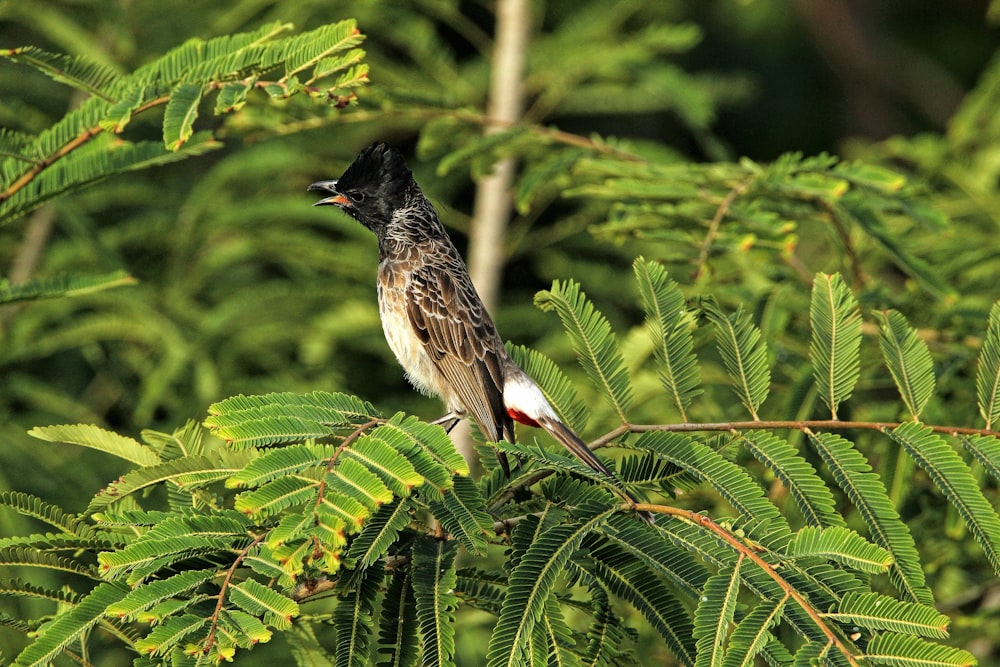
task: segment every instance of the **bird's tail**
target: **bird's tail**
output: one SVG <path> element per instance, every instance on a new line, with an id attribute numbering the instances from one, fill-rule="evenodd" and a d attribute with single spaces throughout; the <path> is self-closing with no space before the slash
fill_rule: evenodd
<path id="1" fill-rule="evenodd" d="M 619 492 L 627 502 L 635 505 L 640 502 L 625 489 L 622 483 L 618 478 L 604 463 L 570 428 L 560 421 L 549 417 L 536 418 L 537 424 L 549 433 L 572 454 L 582 462 L 594 470 L 601 473 L 614 481 Z M 652 513 L 643 511 L 638 514 L 645 522 L 651 525 L 655 522 Z"/>

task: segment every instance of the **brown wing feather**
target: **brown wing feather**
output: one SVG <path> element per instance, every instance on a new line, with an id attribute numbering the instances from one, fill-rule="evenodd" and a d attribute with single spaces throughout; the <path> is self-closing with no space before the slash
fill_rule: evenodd
<path id="1" fill-rule="evenodd" d="M 411 274 L 406 296 L 406 311 L 429 356 L 467 412 L 471 415 L 487 438 L 498 441 L 513 429 L 503 403 L 503 380 L 500 353 L 504 349 L 494 325 L 467 276 L 457 275 L 450 262 L 444 266 L 431 265 L 420 268 Z"/>

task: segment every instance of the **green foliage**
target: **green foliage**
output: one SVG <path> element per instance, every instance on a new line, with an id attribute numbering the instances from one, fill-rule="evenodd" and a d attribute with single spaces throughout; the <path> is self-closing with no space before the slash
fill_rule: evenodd
<path id="1" fill-rule="evenodd" d="M 400 414 L 387 419 L 356 397 L 318 392 L 234 397 L 212 405 L 205 424 L 220 440 L 187 425 L 168 435 L 145 433 L 146 444 L 86 425 L 37 428 L 35 437 L 97 449 L 137 466 L 111 488 L 101 491 L 84 516 L 70 516 L 34 497 L 7 495 L 6 506 L 61 530 L 59 535 L 31 535 L 0 551 L 2 564 L 65 569 L 105 580 L 77 598 L 10 581 L 5 591 L 59 601 L 66 606 L 18 656 L 18 664 L 41 664 L 66 651 L 94 627 L 118 628 L 118 638 L 149 660 L 175 660 L 182 652 L 212 664 L 282 633 L 305 655 L 310 650 L 294 629 L 333 620 L 336 664 L 363 665 L 380 653 L 384 664 L 455 664 L 458 612 L 477 608 L 497 616 L 486 658 L 490 665 L 534 664 L 552 655 L 572 664 L 609 662 L 629 641 L 630 632 L 609 620 L 605 604 L 614 597 L 630 605 L 682 665 L 745 666 L 758 655 L 777 665 L 819 655 L 822 664 L 916 664 L 928 656 L 942 664 L 972 664 L 970 654 L 943 644 L 950 620 L 932 607 L 913 538 L 855 442 L 817 429 L 838 422 L 801 422 L 824 467 L 817 469 L 788 444 L 762 428 L 779 428 L 762 419 L 726 425 L 721 439 L 624 422 L 608 442 L 660 463 L 650 481 L 668 490 L 675 481 L 713 493 L 717 504 L 650 505 L 664 514 L 653 526 L 636 519 L 603 477 L 544 447 L 498 443 L 501 450 L 522 456 L 517 476 L 475 484 L 443 429 Z M 978 540 L 996 572 L 1000 517 L 984 497 L 969 467 L 931 426 L 908 422 L 871 431 L 897 443 L 927 472 Z M 630 384 L 630 371 L 617 363 L 608 323 L 576 286 L 558 284 L 539 301 L 558 310 L 594 385 L 624 411 L 620 386 Z M 746 315 L 729 316 L 710 300 L 702 300 L 713 326 L 724 326 L 731 359 L 767 356 L 767 347 Z M 727 452 L 742 445 L 787 487 L 806 525 L 795 528 L 789 514 L 765 496 L 752 470 L 735 464 Z M 646 305 L 671 296 L 673 284 L 650 263 L 638 259 L 636 275 Z M 770 371 L 764 363 L 729 363 L 743 387 L 757 387 Z M 830 370 L 844 347 L 820 342 L 810 347 L 809 358 Z M 668 397 L 678 368 L 662 354 L 651 356 Z M 509 548 L 503 570 L 480 558 L 500 545 Z M 588 606 L 560 592 L 565 581 L 589 591 Z M 829 291 L 815 289 L 811 313 L 830 310 Z M 844 501 L 861 519 L 858 529 L 850 528 L 835 503 Z M 646 308 L 649 331 L 661 331 L 663 308 Z M 481 557 L 463 571 L 456 568 L 462 550 Z M 983 433 L 966 440 L 991 461 Z M 329 612 L 304 611 L 324 599 L 333 590 Z M 843 628 L 857 626 L 866 641 L 857 644 Z M 904 353 L 886 356 L 887 365 L 910 363 Z M 692 348 L 683 374 L 704 354 Z M 899 599 L 875 577 L 887 573 Z M 607 636 L 607 648 L 579 638 Z M 843 391 L 834 391 L 834 404 L 850 405 Z M 834 275 L 817 279 L 821 285 L 842 285 Z M 549 364 L 535 364 L 535 370 L 558 372 Z"/>
<path id="2" fill-rule="evenodd" d="M 752 42 L 783 50 L 779 3 L 764 2 L 714 13 L 668 3 L 549 3 L 537 10 L 526 62 L 527 109 L 522 123 L 484 135 L 492 17 L 465 2 L 292 4 L 13 2 L 3 7 L 5 43 L 40 45 L 6 51 L 0 63 L 0 222 L 0 262 L 23 270 L 0 290 L 0 357 L 1 484 L 28 492 L 0 495 L 1 660 L 63 664 L 358 664 L 483 663 L 488 646 L 499 663 L 607 665 L 965 664 L 995 661 L 996 620 L 988 604 L 996 576 L 998 445 L 996 255 L 999 66 L 989 65 L 944 132 L 835 146 L 847 157 L 795 153 L 796 129 L 770 117 L 791 113 L 830 128 L 830 118 L 775 94 L 769 82 L 690 68 L 723 52 L 740 52 L 739 71 L 752 68 Z M 510 481 L 493 469 L 477 481 L 438 428 L 396 411 L 435 416 L 439 407 L 405 390 L 381 340 L 371 284 L 377 250 L 366 230 L 308 206 L 305 184 L 335 174 L 373 137 L 416 147 L 415 172 L 454 232 L 464 233 L 466 177 L 485 175 L 498 157 L 516 157 L 515 212 L 502 250 L 511 265 L 497 324 L 521 345 L 509 347 L 575 429 L 588 429 L 631 492 L 671 511 L 651 527 L 635 519 L 613 489 L 529 431 L 501 449 L 524 457 Z M 783 134 L 773 161 L 736 158 L 745 146 L 713 133 L 720 110 L 754 93 L 770 116 L 740 125 Z M 529 311 L 530 293 L 555 280 L 539 301 L 557 312 L 570 336 L 551 335 L 557 321 Z M 22 265 L 41 244 L 42 260 L 26 283 Z M 351 22 L 330 23 L 349 14 L 366 33 L 364 54 Z M 800 58 L 783 58 L 782 81 L 792 76 Z"/>

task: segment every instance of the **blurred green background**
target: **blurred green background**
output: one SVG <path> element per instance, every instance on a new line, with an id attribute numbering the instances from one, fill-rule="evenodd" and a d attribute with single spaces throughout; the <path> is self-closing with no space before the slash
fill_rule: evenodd
<path id="1" fill-rule="evenodd" d="M 110 458 L 78 448 L 40 443 L 25 434 L 34 425 L 84 421 L 134 436 L 146 427 L 169 431 L 190 419 L 201 420 L 209 403 L 237 393 L 326 390 L 359 394 L 390 414 L 398 409 L 436 418 L 441 406 L 409 389 L 381 336 L 373 289 L 377 249 L 369 232 L 329 209 L 313 208 L 307 184 L 339 175 L 361 147 L 378 138 L 406 149 L 416 176 L 464 250 L 474 192 L 473 178 L 486 168 L 483 159 L 442 161 L 482 131 L 494 21 L 492 3 L 431 0 L 404 2 L 129 0 L 7 0 L 0 5 L 0 47 L 31 45 L 79 54 L 128 72 L 190 37 L 209 38 L 284 20 L 303 30 L 347 18 L 357 18 L 372 74 L 356 105 L 343 113 L 297 98 L 281 105 L 259 100 L 224 120 L 205 114 L 196 127 L 214 129 L 225 148 L 175 165 L 126 174 L 57 200 L 0 229 L 0 274 L 12 280 L 125 269 L 140 283 L 92 295 L 0 307 L 0 489 L 28 491 L 78 511 L 98 489 L 123 472 Z M 932 299 L 883 257 L 861 258 L 870 280 L 862 302 L 902 308 L 920 328 L 949 331 L 940 349 L 946 391 L 951 367 L 971 358 L 962 336 L 983 330 L 989 306 L 998 296 L 1000 130 L 991 122 L 1000 86 L 995 54 L 1000 41 L 986 1 L 759 0 L 585 2 L 536 2 L 526 78 L 528 120 L 584 136 L 612 136 L 643 143 L 680 162 L 770 161 L 789 151 L 859 157 L 894 166 L 923 180 L 937 210 L 953 222 L 949 232 L 911 236 L 911 251 L 935 266 L 935 254 L 956 261 L 946 278 L 957 296 Z M 767 264 L 775 253 L 747 256 L 694 280 L 690 258 L 637 236 L 592 234 L 610 216 L 607 202 L 562 200 L 556 188 L 513 216 L 497 322 L 505 338 L 542 349 L 568 366 L 571 355 L 555 318 L 536 311 L 531 296 L 557 278 L 575 277 L 621 333 L 638 321 L 629 266 L 638 253 L 674 264 L 676 279 L 695 293 L 713 292 L 767 315 L 770 295 L 794 278 L 792 267 Z M 951 550 L 946 532 L 931 550 L 944 605 L 980 618 L 964 635 L 982 658 L 997 654 L 983 627 L 996 627 L 996 584 Z M 0 126 L 36 134 L 80 101 L 74 92 L 21 65 L 0 60 Z M 840 269 L 829 242 L 800 229 L 810 272 Z M 928 498 L 912 498 L 903 516 L 956 526 Z M 27 521 L 0 513 L 0 535 L 29 531 Z M 133 136 L 159 137 L 159 116 L 130 126 Z M 972 401 L 957 412 L 939 406 L 943 419 L 974 419 Z M 0 631 L 4 655 L 16 655 L 17 633 Z M 522 149 L 527 165 L 546 147 Z M 969 396 L 958 376 L 953 391 Z M 574 185 L 566 175 L 555 186 Z"/>

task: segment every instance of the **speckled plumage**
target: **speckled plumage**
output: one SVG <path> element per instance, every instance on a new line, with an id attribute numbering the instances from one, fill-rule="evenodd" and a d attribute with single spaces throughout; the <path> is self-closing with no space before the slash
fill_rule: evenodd
<path id="1" fill-rule="evenodd" d="M 330 195 L 316 204 L 338 206 L 375 234 L 379 245 L 378 296 L 380 313 L 386 340 L 411 381 L 422 392 L 441 397 L 454 417 L 471 416 L 488 439 L 514 441 L 513 420 L 544 428 L 585 464 L 613 478 L 605 464 L 560 420 L 536 384 L 509 357 L 495 325 L 477 293 L 462 258 L 443 227 L 436 212 L 413 179 L 399 152 L 378 142 L 365 149 L 339 180 L 314 183 L 310 188 Z"/>

